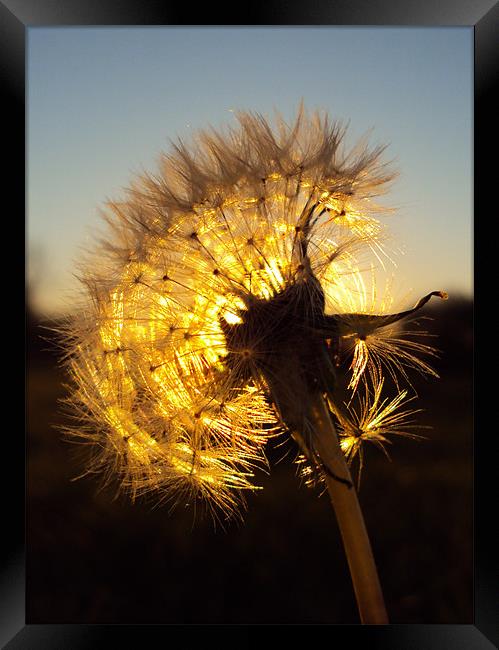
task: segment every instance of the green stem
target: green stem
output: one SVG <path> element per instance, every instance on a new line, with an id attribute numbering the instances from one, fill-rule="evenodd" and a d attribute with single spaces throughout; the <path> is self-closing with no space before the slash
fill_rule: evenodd
<path id="1" fill-rule="evenodd" d="M 357 496 L 344 455 L 340 447 L 338 437 L 325 402 L 320 394 L 312 400 L 311 414 L 317 448 L 323 464 L 335 475 L 350 482 L 350 485 L 341 482 L 325 473 L 326 483 L 339 526 L 347 558 L 362 624 L 389 624 L 382 592 L 370 543 Z"/>

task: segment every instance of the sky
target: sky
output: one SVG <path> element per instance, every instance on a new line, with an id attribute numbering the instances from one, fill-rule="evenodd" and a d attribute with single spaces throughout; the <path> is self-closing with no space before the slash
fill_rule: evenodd
<path id="1" fill-rule="evenodd" d="M 169 150 L 170 140 L 191 135 L 195 129 L 235 122 L 234 109 L 255 110 L 271 117 L 275 108 L 291 120 L 302 98 L 307 109 L 324 109 L 332 116 L 349 122 L 352 140 L 369 131 L 371 144 L 389 144 L 386 157 L 393 160 L 400 174 L 385 201 L 398 209 L 388 223 L 401 251 L 396 257 L 395 284 L 417 296 L 441 288 L 453 295 L 472 295 L 472 180 L 473 33 L 471 27 L 418 28 L 332 27 L 238 27 L 28 28 L 27 87 L 28 161 L 27 274 L 35 307 L 48 316 L 70 310 L 77 282 L 73 276 L 82 247 L 91 245 L 101 219 L 99 210 L 107 199 L 118 199 L 137 171 L 154 171 L 160 152 Z"/>

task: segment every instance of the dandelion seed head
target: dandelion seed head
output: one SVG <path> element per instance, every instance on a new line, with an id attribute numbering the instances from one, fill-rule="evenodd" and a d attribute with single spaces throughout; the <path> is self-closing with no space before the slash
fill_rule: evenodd
<path id="1" fill-rule="evenodd" d="M 75 388 L 70 397 L 77 421 L 68 433 L 95 446 L 89 471 L 117 477 L 132 496 L 154 493 L 159 500 L 190 501 L 202 496 L 214 511 L 238 515 L 246 491 L 256 489 L 255 469 L 267 465 L 263 449 L 270 438 L 285 429 L 300 429 L 306 417 L 306 405 L 299 400 L 310 389 L 326 392 L 334 385 L 334 371 L 325 340 L 355 334 L 351 385 L 356 388 L 367 367 L 376 378 L 384 360 L 403 356 L 421 370 L 425 362 L 412 361 L 412 353 L 425 351 L 417 343 L 381 355 L 382 343 L 370 341 L 376 329 L 362 316 L 344 314 L 353 297 L 344 278 L 350 275 L 360 290 L 359 259 L 365 252 L 384 256 L 385 229 L 379 219 L 385 209 L 376 202 L 395 175 L 383 158 L 384 147 L 369 147 L 363 142 L 348 152 L 344 146 L 346 127 L 320 112 L 309 115 L 302 106 L 291 125 L 278 115 L 273 124 L 257 113 L 233 112 L 238 124 L 219 131 L 213 129 L 197 132 L 188 144 L 178 139 L 160 159 L 158 170 L 134 179 L 122 200 L 108 202 L 103 212 L 109 231 L 79 266 L 85 294 L 85 306 L 70 318 L 65 328 L 67 365 Z M 369 418 L 356 422 L 362 433 L 356 438 L 383 441 L 383 427 L 367 427 L 376 418 L 371 408 Z M 345 420 L 341 439 L 345 452 L 351 457 L 356 444 L 350 444 Z M 380 422 L 396 424 L 385 406 Z"/>

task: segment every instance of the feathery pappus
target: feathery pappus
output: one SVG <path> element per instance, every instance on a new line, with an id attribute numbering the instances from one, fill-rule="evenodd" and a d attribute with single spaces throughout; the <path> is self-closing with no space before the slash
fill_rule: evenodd
<path id="1" fill-rule="evenodd" d="M 380 219 L 385 209 L 376 202 L 396 175 L 383 160 L 384 146 L 370 148 L 364 141 L 348 150 L 345 143 L 346 127 L 319 112 L 309 115 L 302 106 L 291 125 L 278 115 L 273 124 L 254 112 L 237 112 L 237 126 L 200 131 L 188 145 L 179 139 L 161 158 L 157 172 L 136 178 L 121 201 L 110 201 L 103 212 L 110 230 L 80 266 L 87 303 L 67 320 L 64 330 L 67 366 L 74 386 L 69 398 L 76 420 L 67 432 L 94 446 L 88 470 L 116 478 L 134 496 L 154 492 L 160 501 L 173 497 L 176 502 L 205 497 L 209 507 L 229 514 L 240 514 L 244 490 L 255 489 L 254 468 L 266 464 L 264 449 L 269 438 L 288 430 L 312 468 L 321 468 L 308 413 L 308 396 L 318 392 L 328 396 L 346 454 L 353 455 L 367 434 L 359 435 L 349 448 L 345 442 L 350 419 L 342 415 L 335 394 L 337 372 L 350 372 L 349 388 L 354 394 L 361 380 L 375 383 L 371 405 L 363 404 L 364 417 L 356 421 L 358 428 L 382 409 L 381 392 L 383 371 L 406 380 L 405 367 L 433 373 L 419 354 L 435 354 L 430 347 L 406 339 L 396 331 L 396 323 L 414 314 L 434 295 L 445 297 L 444 292 L 430 292 L 411 309 L 392 314 L 353 309 L 349 286 L 360 279 L 365 259 L 385 256 L 386 231 Z M 390 415 L 389 433 L 406 421 Z M 388 404 L 391 415 L 402 399 L 398 396 Z M 387 421 L 386 404 L 378 419 Z"/>

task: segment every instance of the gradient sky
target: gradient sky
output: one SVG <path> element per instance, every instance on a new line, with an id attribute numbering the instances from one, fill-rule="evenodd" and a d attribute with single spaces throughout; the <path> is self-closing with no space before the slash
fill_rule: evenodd
<path id="1" fill-rule="evenodd" d="M 386 199 L 399 210 L 388 222 L 405 254 L 397 256 L 396 285 L 420 294 L 435 289 L 470 295 L 472 291 L 472 146 L 473 28 L 349 28 L 339 27 L 259 28 L 91 28 L 28 28 L 28 240 L 29 274 L 38 307 L 47 313 L 70 309 L 74 266 L 80 247 L 89 244 L 100 219 L 97 208 L 108 198 L 118 198 L 135 171 L 154 170 L 159 152 L 169 147 L 169 139 L 189 135 L 194 129 L 234 121 L 233 109 L 255 110 L 271 116 L 275 107 L 290 119 L 303 97 L 307 109 L 325 108 L 332 117 L 348 120 L 353 138 L 372 128 L 371 143 L 389 143 L 387 158 L 394 158 L 400 175 Z"/>

